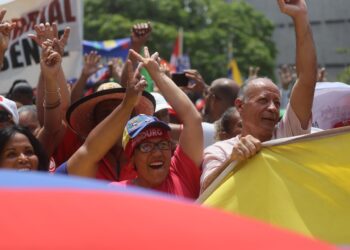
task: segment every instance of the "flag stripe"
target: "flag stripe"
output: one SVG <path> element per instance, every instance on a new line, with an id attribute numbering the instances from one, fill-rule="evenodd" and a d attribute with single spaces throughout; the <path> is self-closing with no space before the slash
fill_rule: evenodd
<path id="1" fill-rule="evenodd" d="M 213 183 L 215 191 L 200 197 L 199 201 L 204 201 L 203 204 L 223 209 L 231 212 L 253 217 L 303 234 L 337 244 L 350 244 L 350 232 L 348 228 L 350 224 L 350 157 L 347 152 L 350 140 L 350 127 L 312 134 L 306 136 L 280 141 L 273 146 L 263 148 L 260 153 L 248 161 L 237 164 L 231 164 L 230 171 L 222 172 L 220 184 Z"/>

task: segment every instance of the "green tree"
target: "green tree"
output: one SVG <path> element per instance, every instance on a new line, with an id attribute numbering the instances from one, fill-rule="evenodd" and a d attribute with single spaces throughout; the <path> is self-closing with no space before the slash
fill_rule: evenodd
<path id="1" fill-rule="evenodd" d="M 340 82 L 347 83 L 345 84 L 350 84 L 350 66 L 346 66 L 343 70 L 343 71 L 338 74 L 337 79 Z M 348 55 L 350 54 L 350 48 L 338 48 L 336 53 Z"/>
<path id="2" fill-rule="evenodd" d="M 276 52 L 275 46 L 272 41 L 273 25 L 266 17 L 244 1 L 236 1 L 229 3 L 223 0 L 103 0 L 85 0 L 84 31 L 84 38 L 90 40 L 100 40 L 120 38 L 129 36 L 132 25 L 139 22 L 152 21 L 153 30 L 149 46 L 152 51 L 157 50 L 163 58 L 169 59 L 176 36 L 178 28 L 182 27 L 184 31 L 184 51 L 190 55 L 191 67 L 199 70 L 208 83 L 219 77 L 227 76 L 228 52 L 228 44 L 233 43 L 233 52 L 243 75 L 247 75 L 249 65 L 260 66 L 261 74 L 273 78 L 273 74 Z"/>
<path id="3" fill-rule="evenodd" d="M 344 83 L 350 84 L 350 66 L 347 67 L 338 75 L 337 80 Z"/>

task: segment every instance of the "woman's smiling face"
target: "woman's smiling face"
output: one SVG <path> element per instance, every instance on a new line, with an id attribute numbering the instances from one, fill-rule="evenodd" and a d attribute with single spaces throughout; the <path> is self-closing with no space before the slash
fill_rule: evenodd
<path id="1" fill-rule="evenodd" d="M 15 133 L 9 140 L 6 144 L 3 150 L 0 154 L 0 167 L 3 168 L 13 169 L 23 171 L 27 171 L 38 170 L 39 161 L 37 156 L 35 153 L 34 149 L 29 140 L 25 135 L 20 133 Z"/>

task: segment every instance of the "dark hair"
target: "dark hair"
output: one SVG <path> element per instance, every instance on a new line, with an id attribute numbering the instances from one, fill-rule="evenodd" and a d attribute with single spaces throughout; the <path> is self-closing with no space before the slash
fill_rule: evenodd
<path id="1" fill-rule="evenodd" d="M 239 85 L 234 81 L 232 79 L 226 78 L 218 78 L 211 83 L 211 90 L 215 92 L 213 93 L 217 95 L 219 92 L 220 94 L 219 96 L 230 103 L 233 103 L 237 97 L 240 89 Z"/>
<path id="2" fill-rule="evenodd" d="M 24 105 L 29 105 L 35 103 L 35 100 L 33 88 L 30 85 L 26 80 L 16 80 L 11 87 L 6 96 L 6 98 L 7 98 L 16 102 L 22 103 Z"/>
<path id="3" fill-rule="evenodd" d="M 27 129 L 23 127 L 16 125 L 12 125 L 14 126 L 9 126 L 0 130 L 0 152 L 2 152 L 3 151 L 5 146 L 8 142 L 15 134 L 19 133 L 25 135 L 28 139 L 32 146 L 34 150 L 35 155 L 38 157 L 39 164 L 38 165 L 38 170 L 41 171 L 48 171 L 49 167 L 49 159 L 46 152 L 36 137 Z"/>
<path id="4" fill-rule="evenodd" d="M 18 80 L 15 80 L 9 90 L 6 96 L 6 98 L 11 99 L 13 98 L 13 94 L 14 94 L 16 88 L 21 85 L 22 87 L 21 89 L 23 93 L 28 94 L 26 95 L 31 94 L 32 96 L 32 88 L 26 80 L 22 79 Z"/>
<path id="5" fill-rule="evenodd" d="M 236 112 L 238 113 L 237 109 L 234 107 L 230 107 L 225 111 L 221 117 L 220 122 L 221 127 L 223 131 L 228 132 L 230 128 L 231 122 L 231 118 Z"/>

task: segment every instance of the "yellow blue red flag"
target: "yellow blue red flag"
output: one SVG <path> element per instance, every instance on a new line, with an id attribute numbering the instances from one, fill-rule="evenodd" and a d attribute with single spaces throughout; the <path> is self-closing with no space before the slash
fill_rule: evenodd
<path id="1" fill-rule="evenodd" d="M 233 213 L 252 217 L 312 237 L 340 245 L 350 245 L 350 239 L 350 127 L 339 128 L 300 137 L 278 140 L 269 142 L 271 146 L 265 147 L 253 158 L 237 164 L 233 163 L 216 180 L 198 200 L 205 205 L 223 209 Z"/>
<path id="2" fill-rule="evenodd" d="M 243 81 L 238 65 L 236 60 L 232 58 L 228 66 L 229 76 L 231 78 L 240 86 L 242 86 L 243 82 Z"/>

